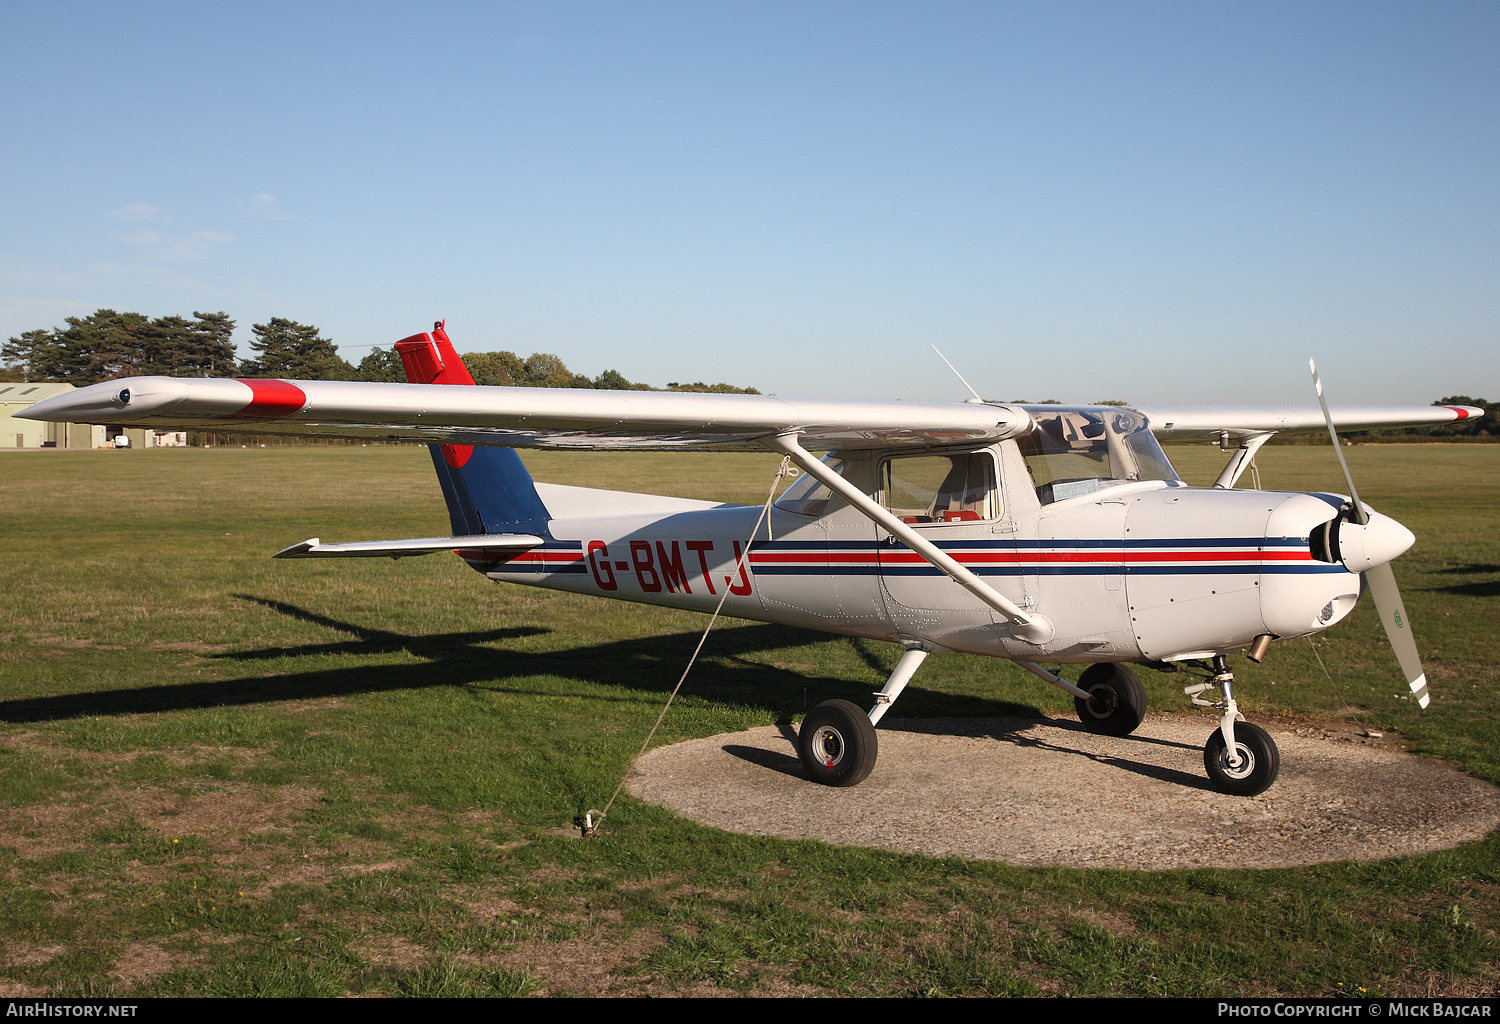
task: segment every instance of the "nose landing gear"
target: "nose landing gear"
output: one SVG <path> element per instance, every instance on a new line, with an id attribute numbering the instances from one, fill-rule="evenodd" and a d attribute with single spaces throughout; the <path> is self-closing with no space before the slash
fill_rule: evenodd
<path id="1" fill-rule="evenodd" d="M 1205 745 L 1204 760 L 1209 779 L 1216 789 L 1230 795 L 1253 796 L 1265 791 L 1273 784 L 1279 772 L 1279 749 L 1266 730 L 1242 720 L 1232 693 L 1233 677 L 1224 654 L 1213 658 L 1214 674 L 1209 683 L 1187 687 L 1185 691 L 1195 704 L 1223 709 L 1220 728 L 1210 735 Z M 1221 690 L 1224 699 L 1218 701 L 1204 700 L 1198 695 L 1214 686 Z"/>

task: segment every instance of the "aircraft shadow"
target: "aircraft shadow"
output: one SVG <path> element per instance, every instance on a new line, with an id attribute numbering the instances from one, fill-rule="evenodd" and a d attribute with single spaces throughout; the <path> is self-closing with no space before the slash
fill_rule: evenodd
<path id="1" fill-rule="evenodd" d="M 807 775 L 798 757 L 767 749 L 743 744 L 726 744 L 721 748 L 727 753 L 748 763 L 791 777 L 806 779 Z"/>
<path id="2" fill-rule="evenodd" d="M 628 690 L 667 694 L 675 684 L 701 634 L 685 632 L 548 651 L 517 651 L 497 644 L 551 632 L 544 627 L 511 627 L 480 631 L 415 635 L 358 625 L 286 603 L 247 595 L 234 595 L 295 619 L 339 631 L 349 638 L 331 642 L 269 647 L 210 655 L 215 660 L 242 662 L 337 655 L 374 656 L 404 652 L 424 660 L 421 664 L 359 665 L 248 677 L 0 700 L 0 722 L 16 723 L 204 709 L 441 687 L 473 687 L 496 691 L 556 696 L 556 692 L 516 687 L 513 682 L 546 675 Z M 871 688 L 869 682 L 774 667 L 751 657 L 755 654 L 827 640 L 827 635 L 774 625 L 756 624 L 717 629 L 711 633 L 683 692 L 769 710 L 785 722 L 823 700 L 839 697 L 865 701 Z M 1009 702 L 922 692 L 914 685 L 907 693 L 941 701 L 942 713 L 956 717 L 1035 715 L 1035 710 Z"/>
<path id="3" fill-rule="evenodd" d="M 937 736 L 964 736 L 989 738 L 1023 748 L 1067 754 L 1091 760 L 1100 765 L 1127 771 L 1154 780 L 1188 788 L 1208 791 L 1213 788 L 1204 777 L 1114 754 L 1101 754 L 1041 738 L 1033 731 L 1039 723 L 1034 717 L 954 721 L 945 719 L 933 721 L 913 720 L 892 721 L 886 730 Z M 775 750 L 732 742 L 720 749 L 743 761 L 789 777 L 807 779 L 807 774 L 797 757 Z M 1144 736 L 1119 737 L 1120 744 L 1157 746 L 1196 751 L 1201 749 L 1194 745 Z M 1065 720 L 1042 720 L 1054 729 L 1084 734 L 1081 724 Z M 782 736 L 795 746 L 796 732 L 788 725 L 781 728 Z"/>
<path id="4" fill-rule="evenodd" d="M 1428 588 L 1428 592 L 1444 593 L 1459 596 L 1482 597 L 1493 597 L 1500 596 L 1500 581 L 1488 581 L 1463 584 L 1458 584 L 1442 587 Z"/>
<path id="5" fill-rule="evenodd" d="M 1425 588 L 1427 592 L 1444 593 L 1460 596 L 1481 597 L 1491 597 L 1500 596 L 1500 580 L 1492 580 L 1450 584 L 1446 586 Z M 1488 564 L 1471 564 L 1442 570 L 1437 574 L 1446 575 L 1500 575 L 1500 565 Z"/>
<path id="6" fill-rule="evenodd" d="M 1026 735 L 1023 731 L 1029 723 L 1016 722 L 1014 730 L 996 731 L 992 734 L 996 739 L 1010 742 L 1019 747 L 1073 755 L 1090 760 L 1100 765 L 1124 770 L 1144 777 L 1193 789 L 1208 790 L 1213 789 L 1206 778 L 1161 765 L 1145 763 L 1114 754 L 1100 754 L 1073 746 L 1052 742 L 1035 735 Z M 1193 750 L 1199 749 L 1190 745 L 1131 735 L 1117 739 L 1122 744 L 1153 744 Z M 1083 733 L 1082 728 L 1074 723 L 1054 721 L 1050 724 L 1057 726 L 1076 726 L 1076 732 Z"/>

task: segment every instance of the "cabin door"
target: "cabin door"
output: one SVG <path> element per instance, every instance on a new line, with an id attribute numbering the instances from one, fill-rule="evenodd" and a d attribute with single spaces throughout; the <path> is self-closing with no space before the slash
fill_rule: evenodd
<path id="1" fill-rule="evenodd" d="M 974 452 L 895 455 L 880 463 L 878 499 L 889 511 L 914 528 L 929 541 L 1004 593 L 1010 589 L 1003 581 L 1015 557 L 1012 537 L 997 532 L 1002 510 L 994 454 L 988 449 Z M 987 628 L 995 621 L 992 610 L 937 567 L 882 529 L 878 532 L 877 555 L 882 589 L 892 616 L 902 630 L 926 636 L 958 629 Z"/>

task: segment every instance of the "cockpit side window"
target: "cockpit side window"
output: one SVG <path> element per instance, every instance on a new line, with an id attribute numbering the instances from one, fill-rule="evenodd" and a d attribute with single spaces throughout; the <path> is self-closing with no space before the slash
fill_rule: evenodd
<path id="1" fill-rule="evenodd" d="M 1016 440 L 1033 480 L 1040 503 L 1045 505 L 1123 483 L 1142 480 L 1158 480 L 1181 482 L 1152 434 L 1144 417 L 1132 410 L 1091 407 L 1028 407 L 1035 429 Z"/>
<path id="2" fill-rule="evenodd" d="M 881 468 L 881 501 L 887 509 L 905 522 L 914 524 L 975 522 L 996 519 L 999 514 L 994 459 L 988 451 L 946 455 L 893 456 Z"/>

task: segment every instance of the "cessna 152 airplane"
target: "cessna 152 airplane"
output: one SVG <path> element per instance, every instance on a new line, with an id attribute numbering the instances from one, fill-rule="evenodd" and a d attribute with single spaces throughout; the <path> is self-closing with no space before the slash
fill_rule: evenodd
<path id="1" fill-rule="evenodd" d="M 1344 429 L 1446 422 L 1483 414 L 1468 407 L 1351 408 L 1323 409 L 1018 406 L 973 400 L 953 404 L 475 386 L 442 325 L 396 343 L 410 384 L 137 377 L 97 384 L 35 404 L 22 414 L 35 420 L 428 442 L 453 527 L 450 537 L 326 544 L 316 537 L 276 553 L 281 558 L 408 556 L 451 550 L 489 579 L 741 617 L 899 643 L 906 651 L 868 713 L 846 700 L 827 701 L 807 714 L 799 732 L 799 756 L 814 782 L 855 786 L 875 767 L 878 724 L 928 655 L 954 651 L 1008 658 L 1073 695 L 1084 728 L 1123 737 L 1142 723 L 1145 691 L 1129 663 L 1212 662 L 1210 681 L 1186 688 L 1196 703 L 1221 710 L 1220 723 L 1204 745 L 1207 776 L 1221 792 L 1252 796 L 1272 785 L 1280 765 L 1275 741 L 1239 715 L 1227 656 L 1242 650 L 1258 662 L 1272 642 L 1325 630 L 1348 615 L 1367 583 L 1414 696 L 1426 708 L 1427 686 L 1390 565 L 1415 539 L 1403 526 L 1361 504 L 1346 465 L 1349 496 L 1233 489 L 1259 447 L 1277 431 L 1329 430 Z M 767 450 L 781 453 L 804 472 L 769 509 L 533 482 L 514 449 L 523 447 L 588 450 Z M 1184 485 L 1156 438 L 1218 440 L 1229 460 L 1211 488 Z M 1040 663 L 1087 666 L 1071 683 Z"/>

